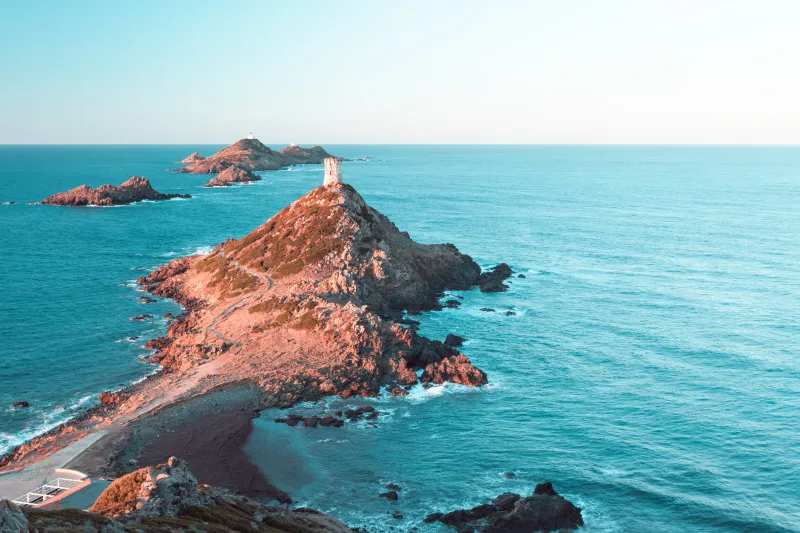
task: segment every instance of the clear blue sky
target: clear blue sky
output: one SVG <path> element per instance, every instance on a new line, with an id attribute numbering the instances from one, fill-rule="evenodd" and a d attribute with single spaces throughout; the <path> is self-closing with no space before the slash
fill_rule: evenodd
<path id="1" fill-rule="evenodd" d="M 451 1 L 127 1 L 0 1 L 0 143 L 229 143 L 252 131 L 261 141 L 280 143 L 800 143 L 800 2 L 759 0 Z"/>

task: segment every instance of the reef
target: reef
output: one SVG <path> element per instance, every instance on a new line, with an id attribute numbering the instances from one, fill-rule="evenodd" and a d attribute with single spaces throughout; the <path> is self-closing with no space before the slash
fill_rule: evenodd
<path id="1" fill-rule="evenodd" d="M 123 205 L 146 200 L 156 201 L 167 200 L 174 198 L 192 198 L 187 194 L 167 194 L 159 192 L 153 189 L 148 179 L 139 176 L 135 176 L 117 186 L 106 184 L 93 189 L 87 185 L 82 185 L 69 191 L 55 194 L 43 200 L 42 204 L 70 206 L 102 206 Z"/>

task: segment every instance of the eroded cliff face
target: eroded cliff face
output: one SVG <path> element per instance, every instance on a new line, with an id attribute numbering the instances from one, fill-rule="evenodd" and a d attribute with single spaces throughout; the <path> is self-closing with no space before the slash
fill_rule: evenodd
<path id="1" fill-rule="evenodd" d="M 218 360 L 218 382 L 253 382 L 264 390 L 266 405 L 285 406 L 331 394 L 372 396 L 379 393 L 381 386 L 409 386 L 418 382 L 416 371 L 424 369 L 426 382 L 441 382 L 451 379 L 474 387 L 486 383 L 486 375 L 450 345 L 427 339 L 389 319 L 403 310 L 420 311 L 437 307 L 437 296 L 445 289 L 466 289 L 480 280 L 480 267 L 452 245 L 424 245 L 416 243 L 375 210 L 349 185 L 334 184 L 314 189 L 243 238 L 222 243 L 211 254 L 179 259 L 140 279 L 144 287 L 155 294 L 176 299 L 188 307 L 188 313 L 170 325 L 167 336 L 152 343 L 160 351 L 153 357 L 170 370 L 179 370 L 206 360 Z"/>
<path id="2" fill-rule="evenodd" d="M 42 204 L 77 206 L 95 205 L 100 206 L 122 205 L 145 200 L 166 200 L 174 198 L 191 198 L 189 194 L 164 194 L 153 189 L 148 179 L 138 176 L 134 176 L 118 186 L 114 186 L 107 184 L 94 188 L 83 185 L 69 191 L 55 194 L 43 200 Z"/>
<path id="3" fill-rule="evenodd" d="M 303 148 L 293 145 L 278 151 L 273 150 L 262 143 L 257 139 L 242 139 L 206 158 L 193 158 L 194 154 L 183 161 L 191 164 L 177 170 L 180 172 L 198 174 L 217 174 L 232 166 L 253 171 L 276 170 L 289 166 L 299 164 L 321 164 L 324 158 L 333 157 L 321 147 Z"/>

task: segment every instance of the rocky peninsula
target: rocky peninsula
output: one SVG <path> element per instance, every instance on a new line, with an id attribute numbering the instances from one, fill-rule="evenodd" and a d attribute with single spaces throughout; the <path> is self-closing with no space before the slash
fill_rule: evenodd
<path id="1" fill-rule="evenodd" d="M 261 177 L 253 172 L 236 166 L 230 166 L 224 170 L 214 178 L 211 179 L 203 186 L 208 188 L 215 187 L 228 187 L 237 183 L 247 183 L 255 181 L 260 181 Z"/>
<path id="2" fill-rule="evenodd" d="M 242 139 L 206 158 L 194 153 L 180 163 L 189 163 L 188 166 L 180 168 L 177 172 L 197 174 L 218 174 L 232 166 L 252 171 L 277 170 L 293 165 L 308 164 L 321 164 L 324 159 L 332 156 L 321 146 L 314 146 L 310 148 L 303 148 L 296 145 L 291 145 L 281 150 L 273 150 L 262 143 L 257 139 Z"/>
<path id="3" fill-rule="evenodd" d="M 444 342 L 423 337 L 403 315 L 442 308 L 438 300 L 445 290 L 463 290 L 475 286 L 491 291 L 503 290 L 502 280 L 511 275 L 511 269 L 502 264 L 486 273 L 452 244 L 418 244 L 370 205 L 349 185 L 338 182 L 315 188 L 242 238 L 221 243 L 208 254 L 178 258 L 137 281 L 146 292 L 181 303 L 185 312 L 171 321 L 164 336 L 149 341 L 146 346 L 154 350 L 150 360 L 161 365 L 163 371 L 125 389 L 104 394 L 101 403 L 71 421 L 11 451 L 0 460 L 0 471 L 30 464 L 88 436 L 104 432 L 66 465 L 94 476 L 117 477 L 132 473 L 139 464 L 160 464 L 174 455 L 183 458 L 200 481 L 265 501 L 291 502 L 290 496 L 271 484 L 261 471 L 250 463 L 242 448 L 252 430 L 252 421 L 263 408 L 289 406 L 335 394 L 343 398 L 404 395 L 410 387 L 450 382 L 477 387 L 487 383 L 487 375 L 458 350 L 460 336 L 450 335 Z M 342 423 L 356 416 L 344 415 L 302 422 L 307 426 Z M 365 408 L 352 411 L 368 419 L 379 415 Z"/>
<path id="4" fill-rule="evenodd" d="M 176 198 L 192 198 L 187 194 L 167 194 L 156 191 L 145 177 L 135 176 L 117 186 L 106 184 L 93 189 L 87 185 L 82 185 L 69 191 L 55 194 L 45 199 L 40 203 L 51 205 L 78 206 L 104 206 L 123 205 L 146 200 L 158 201 Z"/>

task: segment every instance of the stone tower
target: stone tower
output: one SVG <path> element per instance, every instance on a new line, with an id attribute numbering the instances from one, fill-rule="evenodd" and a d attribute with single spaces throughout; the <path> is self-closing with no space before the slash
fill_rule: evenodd
<path id="1" fill-rule="evenodd" d="M 324 158 L 324 178 L 323 185 L 327 185 L 333 183 L 342 183 L 340 168 L 341 161 L 335 157 Z"/>

